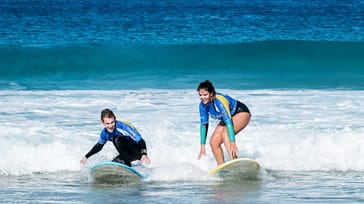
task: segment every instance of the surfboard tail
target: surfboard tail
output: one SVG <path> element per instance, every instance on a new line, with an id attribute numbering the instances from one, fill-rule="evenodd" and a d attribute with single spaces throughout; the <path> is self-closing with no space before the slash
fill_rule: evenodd
<path id="1" fill-rule="evenodd" d="M 239 159 L 232 160 L 225 163 L 213 169 L 208 173 L 213 176 L 218 176 L 225 179 L 231 179 L 244 178 L 255 177 L 259 174 L 260 166 L 258 162 L 252 159 L 246 158 L 237 158 Z"/>

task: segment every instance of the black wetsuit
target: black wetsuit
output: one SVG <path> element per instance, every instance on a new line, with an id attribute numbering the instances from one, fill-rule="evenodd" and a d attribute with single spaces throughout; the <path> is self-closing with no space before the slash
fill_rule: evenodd
<path id="1" fill-rule="evenodd" d="M 144 140 L 141 136 L 139 132 L 129 122 L 125 121 L 116 121 L 115 128 L 113 132 L 108 132 L 105 128 L 101 131 L 99 140 L 93 147 L 85 156 L 87 158 L 99 152 L 107 141 L 112 141 L 119 154 L 111 161 L 122 163 L 131 166 L 131 161 L 138 160 L 142 157 L 143 154 L 147 155 L 147 151 L 146 144 Z"/>

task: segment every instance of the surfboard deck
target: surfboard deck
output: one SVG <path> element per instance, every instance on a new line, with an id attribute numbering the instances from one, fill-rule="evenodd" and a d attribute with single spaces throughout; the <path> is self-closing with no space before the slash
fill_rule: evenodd
<path id="1" fill-rule="evenodd" d="M 224 179 L 234 180 L 239 179 L 243 179 L 256 177 L 259 173 L 260 166 L 258 162 L 252 159 L 248 158 L 239 158 L 227 162 L 223 164 L 218 166 L 210 171 L 210 175 L 217 176 L 218 176 Z"/>
<path id="2" fill-rule="evenodd" d="M 103 183 L 132 183 L 141 182 L 142 180 L 147 178 L 147 174 L 141 172 L 132 167 L 119 163 L 115 162 L 108 161 L 104 162 L 101 162 L 94 165 L 90 168 L 90 174 L 94 182 Z"/>

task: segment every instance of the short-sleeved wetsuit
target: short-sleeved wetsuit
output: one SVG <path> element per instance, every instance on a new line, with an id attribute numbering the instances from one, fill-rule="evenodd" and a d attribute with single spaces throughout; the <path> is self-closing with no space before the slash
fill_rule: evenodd
<path id="1" fill-rule="evenodd" d="M 229 137 L 231 142 L 235 142 L 235 136 L 233 131 L 232 120 L 232 116 L 240 112 L 246 112 L 250 113 L 250 112 L 247 106 L 241 102 L 225 94 L 217 93 L 216 92 L 216 96 L 211 103 L 204 104 L 200 101 L 199 110 L 200 114 L 201 132 L 201 144 L 206 144 L 206 135 L 207 133 L 205 129 L 209 121 L 209 115 L 214 119 L 221 120 L 221 125 L 226 125 L 229 132 L 229 128 L 230 130 Z"/>
<path id="2" fill-rule="evenodd" d="M 147 155 L 147 151 L 145 142 L 141 135 L 132 124 L 127 121 L 115 121 L 115 128 L 113 132 L 108 132 L 106 128 L 103 128 L 100 134 L 99 140 L 95 145 L 85 156 L 87 158 L 99 152 L 108 141 L 112 141 L 115 147 L 120 154 L 112 160 L 118 162 L 131 166 L 131 161 L 139 160 L 143 154 Z"/>

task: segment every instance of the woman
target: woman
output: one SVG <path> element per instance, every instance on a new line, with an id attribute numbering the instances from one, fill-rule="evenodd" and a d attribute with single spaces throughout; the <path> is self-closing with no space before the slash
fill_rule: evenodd
<path id="1" fill-rule="evenodd" d="M 201 101 L 199 106 L 200 118 L 200 130 L 201 148 L 197 159 L 200 159 L 204 154 L 206 157 L 206 149 L 205 147 L 208 127 L 209 117 L 210 116 L 215 119 L 222 120 L 217 126 L 211 136 L 210 141 L 210 145 L 218 166 L 224 163 L 224 156 L 221 144 L 223 143 L 229 154 L 230 159 L 236 159 L 238 151 L 235 140 L 235 135 L 237 134 L 246 127 L 250 120 L 251 115 L 247 106 L 241 102 L 227 95 L 216 93 L 214 86 L 209 80 L 205 81 L 200 83 L 197 89 Z"/>
<path id="2" fill-rule="evenodd" d="M 144 140 L 139 133 L 132 124 L 126 121 L 117 121 L 114 113 L 109 109 L 104 109 L 101 113 L 101 121 L 104 126 L 100 134 L 99 140 L 87 154 L 83 156 L 80 162 L 84 164 L 89 157 L 99 152 L 107 141 L 112 141 L 119 154 L 112 161 L 121 163 L 130 166 L 132 161 L 139 160 L 144 163 L 150 164 L 150 160 L 147 155 L 147 151 L 146 144 Z"/>

